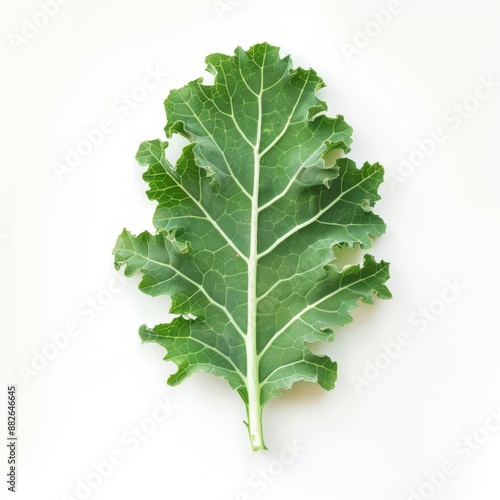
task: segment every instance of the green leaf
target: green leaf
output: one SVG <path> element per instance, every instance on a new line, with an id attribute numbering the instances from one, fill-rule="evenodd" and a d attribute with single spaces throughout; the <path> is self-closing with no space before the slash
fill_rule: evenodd
<path id="1" fill-rule="evenodd" d="M 377 190 L 384 177 L 381 165 L 365 163 L 361 169 L 345 157 L 328 166 L 324 158 L 332 150 L 350 151 L 352 129 L 341 116 L 326 117 L 326 104 L 315 96 L 324 83 L 313 70 L 293 69 L 290 57 L 280 58 L 279 49 L 264 43 L 244 51 L 239 47 L 233 56 L 214 54 L 207 58 L 208 69 L 215 77 L 214 85 L 204 85 L 200 78 L 171 93 L 165 101 L 167 138 L 177 133 L 190 140 L 174 166 L 164 155 L 169 142 L 158 140 L 142 142 L 136 157 L 139 163 L 147 169 L 143 177 L 150 187 L 146 195 L 158 203 L 154 216 L 155 235 L 145 232 L 137 236 L 124 229 L 114 248 L 116 269 L 124 266 L 127 277 L 139 272 L 143 275 L 139 288 L 150 296 L 167 295 L 172 297 L 171 313 L 178 315 L 171 323 L 139 328 L 142 341 L 158 343 L 167 349 L 166 359 L 176 363 L 178 370 L 167 382 L 174 386 L 198 370 L 223 377 L 245 402 L 251 443 L 254 450 L 265 448 L 262 431 L 262 408 L 269 399 L 300 380 L 316 382 L 328 391 L 334 387 L 338 365 L 328 357 L 314 354 L 305 343 L 333 340 L 333 331 L 352 321 L 350 313 L 360 301 L 373 304 L 373 297 L 391 298 L 385 283 L 389 277 L 388 264 L 365 254 L 363 265 L 346 266 L 342 271 L 333 266 L 339 247 L 371 248 L 373 239 L 385 233 L 385 224 L 371 209 L 379 198 Z"/>

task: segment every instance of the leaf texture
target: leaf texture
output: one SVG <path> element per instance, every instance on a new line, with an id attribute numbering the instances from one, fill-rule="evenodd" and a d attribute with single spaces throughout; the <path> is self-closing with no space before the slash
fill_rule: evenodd
<path id="1" fill-rule="evenodd" d="M 377 191 L 383 179 L 383 168 L 377 163 L 357 168 L 354 162 L 344 157 L 327 166 L 324 155 L 334 150 L 349 152 L 352 130 L 341 115 L 332 119 L 324 114 L 328 106 L 315 95 L 325 85 L 313 70 L 293 69 L 290 57 L 281 58 L 279 48 L 263 43 L 246 50 L 237 48 L 234 56 L 215 54 L 207 57 L 207 68 L 215 77 L 214 85 L 204 85 L 201 78 L 171 92 L 165 102 L 167 139 L 178 133 L 190 141 L 174 166 L 164 154 L 169 142 L 158 139 L 141 143 L 136 158 L 145 169 L 144 179 L 149 185 L 148 198 L 157 202 L 153 220 L 157 232 L 134 235 L 124 229 L 114 248 L 116 269 L 124 266 L 127 277 L 141 272 L 140 290 L 152 296 L 167 295 L 172 297 L 171 313 L 179 316 L 169 323 L 139 328 L 142 341 L 158 343 L 167 349 L 166 359 L 177 364 L 178 370 L 167 382 L 174 386 L 198 370 L 223 377 L 241 396 L 247 408 L 247 424 L 253 449 L 263 449 L 261 410 L 267 401 L 300 380 L 316 382 L 328 391 L 334 387 L 338 365 L 327 356 L 314 354 L 305 343 L 333 340 L 334 330 L 352 321 L 350 313 L 360 301 L 373 304 L 373 297 L 391 298 L 385 283 L 389 277 L 388 264 L 366 254 L 362 265 L 350 265 L 339 271 L 334 265 L 337 249 L 344 247 L 370 249 L 374 238 L 383 235 L 386 225 L 371 209 L 379 198 Z"/>

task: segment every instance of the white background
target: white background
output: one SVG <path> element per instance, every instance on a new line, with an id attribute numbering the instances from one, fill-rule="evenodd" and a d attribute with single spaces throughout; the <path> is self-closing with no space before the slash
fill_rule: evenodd
<path id="1" fill-rule="evenodd" d="M 499 292 L 499 143 L 500 87 L 473 97 L 481 78 L 500 81 L 498 57 L 500 4 L 487 0 L 471 2 L 401 0 L 398 12 L 381 28 L 369 23 L 370 36 L 356 53 L 341 44 L 362 45 L 360 33 L 373 18 L 372 12 L 389 8 L 387 1 L 239 1 L 71 0 L 21 44 L 22 27 L 42 10 L 36 1 L 3 1 L 2 65 L 3 111 L 0 236 L 2 395 L 6 402 L 6 384 L 18 384 L 19 500 L 84 498 L 76 485 L 91 478 L 91 499 L 179 498 L 216 500 L 324 497 L 346 500 L 375 500 L 499 498 L 500 433 L 489 416 L 500 409 L 500 333 L 497 319 Z M 146 200 L 135 153 L 140 141 L 163 136 L 165 120 L 162 103 L 168 91 L 204 74 L 204 57 L 211 52 L 229 52 L 264 40 L 279 46 L 301 66 L 314 67 L 329 86 L 321 94 L 333 114 L 343 114 L 354 129 L 353 160 L 382 162 L 393 181 L 384 184 L 376 211 L 388 222 L 388 233 L 376 243 L 373 254 L 391 262 L 393 300 L 358 309 L 354 323 L 339 332 L 335 343 L 321 348 L 340 363 L 337 388 L 330 394 L 311 384 L 303 384 L 265 406 L 264 423 L 268 452 L 252 453 L 244 424 L 244 405 L 224 381 L 200 373 L 174 389 L 164 383 L 174 367 L 162 361 L 163 348 L 139 343 L 138 326 L 166 321 L 169 300 L 141 295 L 132 279 L 120 293 L 105 291 L 120 275 L 113 270 L 111 248 L 124 225 L 134 232 L 151 228 L 153 205 Z M 53 167 L 105 118 L 114 128 L 72 171 L 58 177 Z M 428 139 L 437 127 L 446 137 L 429 155 L 418 157 L 416 141 Z M 69 326 L 76 322 L 80 333 L 54 354 L 50 338 Z M 106 461 L 113 452 L 123 458 L 106 479 L 96 476 L 93 463 Z M 381 346 L 394 341 L 406 330 L 413 342 L 389 359 Z M 165 75 L 145 96 L 137 89 L 150 67 Z M 168 399 L 176 407 L 165 421 L 157 425 L 150 419 L 161 414 L 156 401 Z M 151 431 L 136 449 L 127 439 L 134 425 Z M 132 110 L 118 103 L 131 90 L 143 100 Z M 454 472 L 448 476 L 434 475 L 439 487 L 424 484 L 447 461 Z M 400 161 L 411 156 L 421 163 L 413 171 L 401 170 Z M 6 453 L 2 452 L 1 498 L 6 497 Z M 5 401 L 1 406 L 1 441 L 6 443 Z M 444 292 L 449 305 L 440 300 L 447 282 L 460 284 L 460 290 Z M 287 444 L 300 448 L 295 457 L 281 453 Z M 464 104 L 470 109 L 460 118 L 453 106 Z M 36 370 L 21 378 L 20 367 Z M 42 352 L 54 357 L 42 366 Z M 89 312 L 94 297 L 99 311 Z"/>

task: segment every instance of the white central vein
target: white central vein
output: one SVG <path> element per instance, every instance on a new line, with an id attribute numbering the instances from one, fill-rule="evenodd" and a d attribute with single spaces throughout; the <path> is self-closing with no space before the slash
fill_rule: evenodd
<path id="1" fill-rule="evenodd" d="M 248 416 L 249 433 L 253 446 L 259 439 L 260 431 L 260 414 L 261 408 L 260 395 L 259 362 L 257 354 L 257 279 L 258 257 L 258 231 L 260 176 L 260 149 L 262 129 L 262 98 L 264 90 L 264 71 L 266 54 L 264 52 L 261 70 L 261 81 L 260 92 L 257 97 L 258 105 L 258 115 L 256 137 L 256 142 L 254 148 L 254 170 L 253 187 L 251 203 L 251 216 L 250 245 L 248 265 L 247 312 L 247 333 L 246 346 L 247 368 Z"/>

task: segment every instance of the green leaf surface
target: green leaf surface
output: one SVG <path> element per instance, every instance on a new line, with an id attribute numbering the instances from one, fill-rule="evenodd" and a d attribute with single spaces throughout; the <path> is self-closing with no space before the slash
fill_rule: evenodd
<path id="1" fill-rule="evenodd" d="M 157 232 L 134 235 L 125 229 L 119 237 L 114 250 L 116 268 L 125 267 L 125 275 L 143 274 L 139 287 L 145 294 L 172 296 L 171 314 L 180 315 L 169 323 L 139 328 L 142 341 L 158 343 L 167 349 L 166 359 L 177 364 L 178 370 L 167 382 L 174 386 L 197 370 L 221 376 L 240 394 L 246 405 L 250 438 L 254 450 L 265 448 L 262 432 L 262 408 L 269 399 L 300 380 L 316 382 L 328 391 L 334 387 L 338 367 L 329 357 L 313 353 L 305 343 L 333 340 L 333 331 L 352 321 L 350 313 L 360 301 L 373 304 L 373 297 L 391 298 L 385 283 L 389 277 L 388 264 L 365 254 L 363 265 L 350 265 L 341 270 L 334 266 L 339 247 L 370 249 L 374 238 L 385 233 L 384 221 L 372 211 L 384 170 L 377 162 L 358 169 L 352 160 L 340 158 L 332 165 L 325 163 L 325 155 L 334 150 L 349 152 L 352 130 L 341 115 L 331 119 L 324 114 L 328 106 L 315 95 L 325 85 L 313 70 L 293 69 L 290 57 L 280 58 L 279 48 L 263 43 L 246 50 L 236 49 L 234 57 L 215 53 L 207 58 L 207 68 L 215 77 L 214 85 L 204 85 L 201 78 L 171 92 L 165 102 L 167 139 L 178 133 L 190 141 L 173 166 L 164 154 L 169 142 L 158 139 L 141 143 L 136 158 L 145 169 L 144 179 L 149 185 L 148 198 L 157 202 L 153 221 Z"/>

